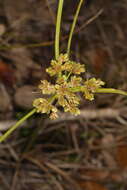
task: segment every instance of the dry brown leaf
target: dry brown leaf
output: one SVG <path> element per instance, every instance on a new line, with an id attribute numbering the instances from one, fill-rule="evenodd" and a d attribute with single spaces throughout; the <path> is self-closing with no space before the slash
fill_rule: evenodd
<path id="1" fill-rule="evenodd" d="M 95 180 L 99 181 L 97 180 L 103 180 L 105 179 L 109 176 L 109 172 L 105 171 L 102 171 L 98 170 L 100 171 L 94 170 L 84 170 L 80 171 L 80 173 L 83 178 L 83 174 L 86 178 L 89 178 L 91 180 Z M 79 180 L 78 182 L 79 186 L 83 189 L 81 190 L 107 190 L 107 188 L 106 188 L 102 185 L 101 184 L 94 181 Z"/>
<path id="2" fill-rule="evenodd" d="M 13 69 L 11 68 L 9 64 L 3 63 L 5 62 L 0 61 L 0 81 L 2 81 L 5 85 L 12 86 L 15 80 L 14 73 Z"/>
<path id="3" fill-rule="evenodd" d="M 117 148 L 116 157 L 117 162 L 120 168 L 123 169 L 127 168 L 127 145 L 122 145 L 124 146 L 120 146 Z"/>
<path id="4" fill-rule="evenodd" d="M 122 172 L 118 171 L 108 171 L 108 169 L 106 170 L 92 170 L 84 171 L 80 172 L 81 176 L 83 177 L 83 176 L 87 178 L 85 179 L 89 178 L 87 179 L 91 180 L 104 181 L 108 180 L 112 181 L 111 180 L 115 182 L 121 182 L 123 179 Z"/>
<path id="5" fill-rule="evenodd" d="M 88 51 L 88 55 L 90 59 L 92 65 L 94 69 L 95 73 L 100 74 L 105 66 L 108 62 L 107 60 L 108 54 L 108 52 L 102 48 L 97 48 L 93 50 L 92 49 L 89 53 Z"/>
<path id="6" fill-rule="evenodd" d="M 102 180 L 106 179 L 109 175 L 109 172 L 108 171 L 104 171 L 103 169 L 103 171 L 99 170 L 88 170 L 86 171 L 85 169 L 84 171 L 80 171 L 80 174 L 86 176 L 86 177 L 90 177 L 90 179 L 98 180 Z"/>
<path id="7" fill-rule="evenodd" d="M 99 183 L 87 181 L 88 182 L 85 181 L 84 183 L 83 181 L 79 183 L 79 184 L 82 189 L 83 190 L 109 190 L 107 188 L 100 184 Z"/>

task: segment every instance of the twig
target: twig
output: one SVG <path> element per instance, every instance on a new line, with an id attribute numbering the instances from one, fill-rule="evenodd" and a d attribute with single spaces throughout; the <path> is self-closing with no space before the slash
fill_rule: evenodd
<path id="1" fill-rule="evenodd" d="M 64 180 L 65 178 L 70 184 L 75 185 L 73 186 L 77 189 L 75 190 L 81 190 L 79 186 L 76 182 L 76 181 L 71 178 L 68 174 L 59 168 L 55 165 L 51 163 L 47 162 L 45 162 L 45 165 L 49 168 L 61 175 L 63 178 L 64 176 Z"/>
<path id="2" fill-rule="evenodd" d="M 93 109 L 85 110 L 86 109 L 82 110 L 81 111 L 80 115 L 76 116 L 66 113 L 60 113 L 60 114 L 59 118 L 53 121 L 49 120 L 47 120 L 47 124 L 58 123 L 63 121 L 76 120 L 83 118 L 84 119 L 90 119 L 88 120 L 100 118 L 102 119 L 103 118 L 109 118 L 107 119 L 116 118 L 116 120 L 119 115 L 120 117 L 120 111 L 116 109 L 106 108 L 104 109 L 97 109 L 91 110 Z"/>

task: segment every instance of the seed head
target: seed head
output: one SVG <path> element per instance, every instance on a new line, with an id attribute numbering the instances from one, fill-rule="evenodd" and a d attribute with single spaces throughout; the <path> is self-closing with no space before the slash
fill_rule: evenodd
<path id="1" fill-rule="evenodd" d="M 70 60 L 67 54 L 61 54 L 57 60 L 52 60 L 48 69 L 46 69 L 50 76 L 55 76 L 57 81 L 53 84 L 52 84 L 46 80 L 41 81 L 41 85 L 40 83 L 39 88 L 41 90 L 42 94 L 46 94 L 51 95 L 51 97 L 47 99 L 41 98 L 35 99 L 32 105 L 36 108 L 37 112 L 50 114 L 49 115 L 50 119 L 57 119 L 58 117 L 58 113 L 57 115 L 58 110 L 56 106 L 56 105 L 60 105 L 64 110 L 65 112 L 69 112 L 72 114 L 76 115 L 80 114 L 80 111 L 78 107 L 80 103 L 80 99 L 78 93 L 83 92 L 86 99 L 90 100 L 94 100 L 94 95 L 99 88 L 104 85 L 104 82 L 99 79 L 92 78 L 84 82 L 81 76 L 77 77 L 77 75 L 81 75 L 80 74 L 85 72 L 85 68 L 84 65 Z"/>

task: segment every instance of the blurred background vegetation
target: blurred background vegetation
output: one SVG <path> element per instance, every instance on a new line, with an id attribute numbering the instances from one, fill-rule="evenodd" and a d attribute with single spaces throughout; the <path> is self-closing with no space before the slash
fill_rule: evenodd
<path id="1" fill-rule="evenodd" d="M 72 117 L 69 115 L 62 114 L 60 119 L 55 122 L 50 121 L 46 116 L 36 115 L 23 124 L 21 128 L 14 132 L 5 143 L 0 144 L 0 190 L 73 190 L 126 190 L 127 154 L 127 98 L 122 96 L 101 94 L 96 96 L 95 101 L 91 102 L 82 99 L 81 110 L 81 116 L 77 117 Z M 32 108 L 32 102 L 35 98 L 40 96 L 37 87 L 41 79 L 50 79 L 45 70 L 49 65 L 51 59 L 54 58 L 54 40 L 56 13 L 58 0 L 4 0 L 0 0 L 0 134 L 1 134 Z M 110 0 L 89 0 L 83 4 L 73 38 L 73 42 L 71 52 L 72 58 L 86 65 L 87 71 L 84 78 L 96 77 L 106 81 L 106 87 L 118 88 L 127 91 L 127 0 L 116 1 Z M 78 2 L 75 0 L 65 0 L 63 15 L 61 41 L 61 47 L 64 53 L 66 49 L 69 31 Z"/>

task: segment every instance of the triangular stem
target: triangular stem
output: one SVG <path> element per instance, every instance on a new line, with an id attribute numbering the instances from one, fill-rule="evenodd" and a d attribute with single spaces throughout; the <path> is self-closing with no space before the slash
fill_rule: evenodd
<path id="1" fill-rule="evenodd" d="M 72 39 L 73 35 L 76 24 L 78 17 L 82 4 L 84 0 L 80 0 L 77 8 L 76 11 L 73 21 L 70 32 L 68 42 L 67 49 L 67 53 L 69 56 L 71 47 Z"/>
<path id="2" fill-rule="evenodd" d="M 57 15 L 56 26 L 55 41 L 55 59 L 57 60 L 59 56 L 60 52 L 60 46 L 59 48 L 60 44 L 59 46 L 60 42 L 60 36 L 61 22 L 62 13 L 64 0 L 59 0 L 58 8 Z"/>

